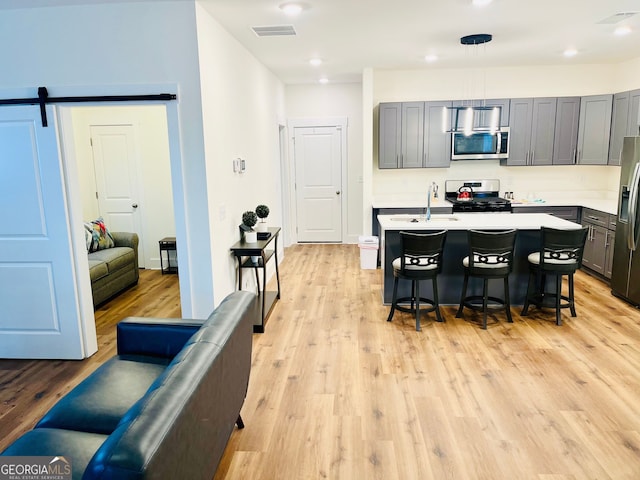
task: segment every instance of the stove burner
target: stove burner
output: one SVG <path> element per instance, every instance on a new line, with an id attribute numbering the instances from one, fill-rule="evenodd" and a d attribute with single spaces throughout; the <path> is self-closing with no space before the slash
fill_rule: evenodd
<path id="1" fill-rule="evenodd" d="M 445 183 L 445 199 L 454 205 L 452 208 L 453 213 L 466 212 L 512 212 L 511 202 L 507 199 L 498 196 L 500 187 L 499 180 L 447 180 Z M 471 187 L 473 191 L 472 199 L 458 200 L 457 198 L 460 189 L 466 187 Z"/>

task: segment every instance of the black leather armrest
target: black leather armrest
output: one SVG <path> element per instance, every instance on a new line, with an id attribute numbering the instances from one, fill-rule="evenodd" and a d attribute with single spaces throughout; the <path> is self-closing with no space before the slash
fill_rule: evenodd
<path id="1" fill-rule="evenodd" d="M 205 320 L 200 320 L 173 318 L 166 319 L 158 318 L 128 317 L 117 324 L 117 351 L 119 355 L 133 354 L 157 356 L 172 358 L 181 350 L 189 339 L 202 325 Z"/>

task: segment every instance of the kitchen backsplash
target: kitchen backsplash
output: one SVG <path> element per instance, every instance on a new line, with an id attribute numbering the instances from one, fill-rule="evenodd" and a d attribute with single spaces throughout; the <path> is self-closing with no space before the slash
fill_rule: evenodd
<path id="1" fill-rule="evenodd" d="M 613 166 L 560 166 L 510 167 L 500 166 L 496 160 L 477 161 L 479 160 L 452 162 L 450 168 L 431 169 L 381 170 L 374 168 L 373 175 L 373 196 L 392 196 L 400 198 L 424 195 L 430 182 L 436 182 L 440 188 L 440 192 L 444 195 L 444 181 L 449 180 L 472 179 L 500 179 L 501 195 L 506 191 L 513 192 L 516 199 L 526 199 L 565 198 L 578 194 L 582 197 L 609 199 L 616 199 L 619 182 L 620 168 Z"/>

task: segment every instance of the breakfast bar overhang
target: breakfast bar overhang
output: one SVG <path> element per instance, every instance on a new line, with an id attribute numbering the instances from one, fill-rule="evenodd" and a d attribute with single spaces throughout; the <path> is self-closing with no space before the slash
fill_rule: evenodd
<path id="1" fill-rule="evenodd" d="M 468 255 L 467 230 L 495 231 L 500 230 L 517 229 L 513 271 L 509 279 L 511 305 L 523 305 L 526 294 L 529 270 L 527 257 L 531 253 L 540 249 L 540 228 L 545 227 L 561 229 L 579 229 L 582 225 L 546 214 L 472 213 L 460 213 L 452 215 L 431 215 L 429 220 L 417 215 L 379 215 L 381 264 L 383 271 L 383 304 L 391 304 L 393 285 L 393 274 L 392 261 L 400 255 L 400 231 L 423 233 L 444 230 L 448 231 L 443 253 L 443 268 L 438 280 L 440 305 L 458 305 L 463 284 L 464 270 L 462 263 L 463 258 Z M 470 279 L 468 295 L 481 295 L 482 282 Z M 398 289 L 398 297 L 410 297 L 410 282 L 400 282 Z M 489 282 L 489 295 L 501 295 L 501 282 Z"/>

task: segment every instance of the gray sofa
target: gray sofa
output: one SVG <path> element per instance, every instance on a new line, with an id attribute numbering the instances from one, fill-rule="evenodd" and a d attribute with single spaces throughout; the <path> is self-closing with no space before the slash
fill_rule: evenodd
<path id="1" fill-rule="evenodd" d="M 117 329 L 118 354 L 106 362 L 59 401 L 36 425 L 1 453 L 5 456 L 29 456 L 62 457 L 71 462 L 73 480 L 110 479 L 116 480 L 167 479 L 212 480 L 234 426 L 243 427 L 240 412 L 247 391 L 250 369 L 256 294 L 244 291 L 231 293 L 206 320 L 128 318 L 119 323 Z"/>
<path id="2" fill-rule="evenodd" d="M 139 239 L 137 233 L 117 232 L 111 232 L 116 247 L 113 247 L 88 253 L 90 275 L 94 308 L 127 288 L 137 284 L 139 278 L 138 261 L 138 249 Z"/>

